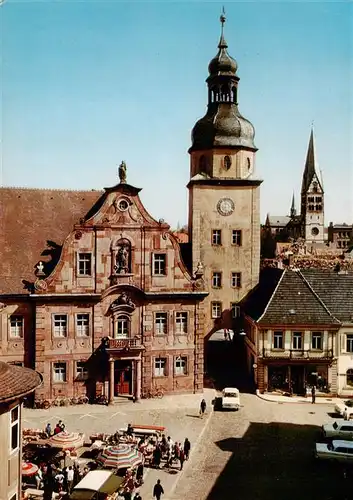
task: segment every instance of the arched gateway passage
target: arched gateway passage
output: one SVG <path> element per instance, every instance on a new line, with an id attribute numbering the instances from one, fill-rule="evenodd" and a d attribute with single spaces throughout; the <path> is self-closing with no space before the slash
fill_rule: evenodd
<path id="1" fill-rule="evenodd" d="M 245 339 L 246 335 L 243 329 L 234 327 L 234 329 L 224 328 L 218 329 L 214 329 L 204 338 L 204 373 L 205 371 L 204 383 L 205 387 L 213 386 L 218 390 L 231 386 L 239 388 L 242 391 L 251 391 L 253 387 L 252 376 L 248 372 L 247 356 Z"/>

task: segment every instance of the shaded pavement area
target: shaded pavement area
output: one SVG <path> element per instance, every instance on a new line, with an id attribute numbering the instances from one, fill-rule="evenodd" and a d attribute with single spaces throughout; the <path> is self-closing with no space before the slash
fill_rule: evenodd
<path id="1" fill-rule="evenodd" d="M 198 500 L 271 500 L 275 499 L 298 500 L 353 500 L 353 476 L 352 469 L 347 468 L 346 473 L 341 465 L 318 460 L 314 458 L 315 442 L 321 440 L 321 425 L 339 418 L 332 413 L 333 408 L 332 404 L 309 405 L 297 404 L 275 404 L 261 400 L 254 395 L 241 394 L 243 406 L 239 412 L 231 412 L 215 411 L 198 449 L 193 457 L 191 466 L 182 476 L 171 500 L 186 498 Z"/>

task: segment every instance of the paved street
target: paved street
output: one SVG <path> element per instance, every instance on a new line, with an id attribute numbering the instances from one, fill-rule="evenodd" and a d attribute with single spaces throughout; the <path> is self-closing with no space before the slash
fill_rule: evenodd
<path id="1" fill-rule="evenodd" d="M 289 403 L 281 404 L 264 401 L 253 395 L 241 394 L 243 408 L 237 413 L 215 411 L 201 444 L 193 455 L 190 463 L 181 476 L 175 491 L 170 500 L 179 500 L 184 498 L 202 500 L 223 500 L 227 499 L 252 500 L 294 499 L 323 500 L 353 500 L 352 480 L 343 478 L 342 470 L 325 463 L 317 462 L 313 459 L 314 442 L 320 431 L 319 426 L 331 420 L 332 404 Z"/>
<path id="2" fill-rule="evenodd" d="M 149 424 L 164 425 L 174 440 L 182 441 L 186 436 L 191 440 L 193 447 L 191 458 L 185 465 L 184 471 L 173 474 L 163 471 L 148 469 L 141 492 L 143 500 L 152 500 L 152 490 L 157 478 L 161 479 L 165 492 L 164 500 L 221 500 L 226 499 L 257 500 L 290 499 L 317 500 L 353 500 L 351 480 L 343 478 L 342 470 L 321 462 L 317 463 L 313 458 L 314 443 L 322 424 L 332 420 L 333 404 L 287 403 L 268 402 L 249 394 L 241 394 L 243 406 L 239 412 L 226 412 L 214 411 L 202 420 L 197 416 L 201 395 L 166 397 L 161 400 L 147 400 L 139 404 L 123 403 L 113 407 L 93 406 L 61 408 L 53 408 L 49 410 L 24 410 L 24 426 L 44 427 L 48 420 L 54 425 L 59 418 L 65 420 L 68 430 L 83 431 L 88 435 L 95 431 L 112 432 L 129 422 Z M 206 390 L 205 395 L 209 405 L 214 396 L 214 391 Z"/>

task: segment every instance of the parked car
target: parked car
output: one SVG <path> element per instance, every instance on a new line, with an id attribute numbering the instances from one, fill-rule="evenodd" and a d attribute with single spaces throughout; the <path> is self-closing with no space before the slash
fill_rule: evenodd
<path id="1" fill-rule="evenodd" d="M 236 410 L 236 411 L 240 409 L 240 394 L 238 389 L 229 387 L 222 390 L 222 409 L 227 409 Z"/>
<path id="2" fill-rule="evenodd" d="M 345 420 L 350 420 L 348 419 L 353 418 L 353 400 L 347 400 L 345 401 L 338 401 L 335 405 L 335 412 L 340 415 L 343 416 Z"/>
<path id="3" fill-rule="evenodd" d="M 319 459 L 323 459 L 340 462 L 349 463 L 353 463 L 353 442 L 344 440 L 334 440 L 329 443 L 316 443 L 315 457 Z"/>
<path id="4" fill-rule="evenodd" d="M 325 438 L 348 439 L 353 439 L 353 422 L 348 421 L 334 421 L 336 422 L 326 424 L 322 426 L 322 431 L 324 439 Z"/>

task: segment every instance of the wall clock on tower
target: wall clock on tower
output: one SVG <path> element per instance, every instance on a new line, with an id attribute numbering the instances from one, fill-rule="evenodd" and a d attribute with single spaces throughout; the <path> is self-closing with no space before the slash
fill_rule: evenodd
<path id="1" fill-rule="evenodd" d="M 224 216 L 227 216 L 232 214 L 235 208 L 233 200 L 229 198 L 223 198 L 218 201 L 217 205 L 217 209 L 220 214 Z"/>

